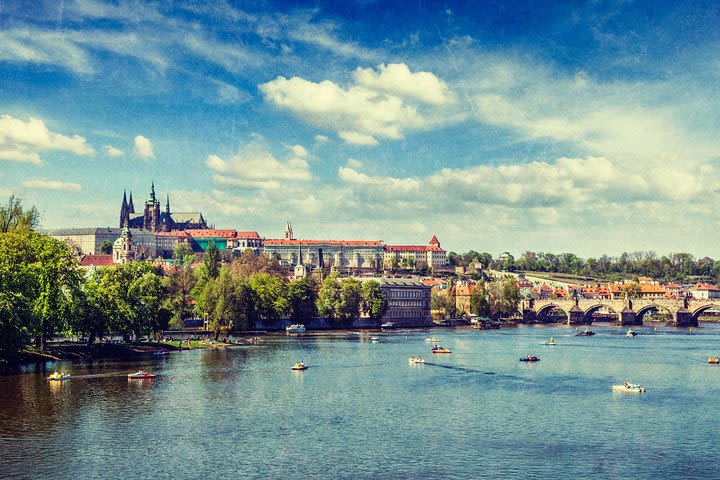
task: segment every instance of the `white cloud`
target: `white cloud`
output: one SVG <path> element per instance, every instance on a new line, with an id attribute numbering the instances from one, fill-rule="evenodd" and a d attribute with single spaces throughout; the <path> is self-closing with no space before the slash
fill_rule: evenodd
<path id="1" fill-rule="evenodd" d="M 77 183 L 66 182 L 44 179 L 31 179 L 23 182 L 23 186 L 30 189 L 51 190 L 55 190 L 75 192 L 81 191 L 81 185 Z"/>
<path id="2" fill-rule="evenodd" d="M 353 145 L 375 146 L 379 143 L 373 136 L 360 133 L 352 131 L 338 131 L 338 136 L 347 143 Z"/>
<path id="3" fill-rule="evenodd" d="M 104 147 L 108 156 L 115 158 L 120 157 L 124 155 L 123 151 L 113 146 L 109 145 L 105 145 Z"/>
<path id="4" fill-rule="evenodd" d="M 26 163 L 41 164 L 39 153 L 49 151 L 64 151 L 80 156 L 89 156 L 95 153 L 94 149 L 87 143 L 84 137 L 77 135 L 71 137 L 50 131 L 42 120 L 34 118 L 24 121 L 8 115 L 0 115 L 0 160 L 12 161 Z"/>
<path id="5" fill-rule="evenodd" d="M 310 181 L 312 177 L 306 160 L 307 152 L 305 148 L 299 145 L 288 147 L 291 153 L 285 160 L 279 160 L 275 158 L 261 139 L 256 138 L 230 159 L 226 160 L 216 155 L 209 155 L 204 164 L 214 173 L 213 180 L 216 184 L 228 187 L 235 187 L 249 189 L 279 189 L 288 183 Z"/>
<path id="6" fill-rule="evenodd" d="M 151 159 L 155 158 L 154 148 L 150 140 L 145 137 L 141 135 L 137 135 L 134 139 L 134 150 L 135 154 L 145 159 Z"/>
<path id="7" fill-rule="evenodd" d="M 451 104 L 455 102 L 455 97 L 449 89 L 447 84 L 430 72 L 419 71 L 413 73 L 405 63 L 398 64 L 380 65 L 377 72 L 371 68 L 357 68 L 353 75 L 357 84 L 373 90 L 384 92 L 403 97 L 413 98 L 430 104 L 439 105 Z"/>
<path id="8" fill-rule="evenodd" d="M 328 141 L 329 139 L 328 137 L 324 135 L 319 134 L 314 136 L 314 141 L 318 143 L 324 143 Z"/>
<path id="9" fill-rule="evenodd" d="M 357 170 L 363 167 L 363 163 L 361 161 L 351 158 L 350 157 L 347 161 L 347 167 Z"/>

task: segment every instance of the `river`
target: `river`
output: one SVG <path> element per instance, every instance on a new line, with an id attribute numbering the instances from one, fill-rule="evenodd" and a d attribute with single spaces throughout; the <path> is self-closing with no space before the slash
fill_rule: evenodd
<path id="1" fill-rule="evenodd" d="M 0 376 L 0 476 L 7 478 L 288 478 L 719 478 L 720 453 L 715 446 L 720 423 L 715 404 L 720 394 L 720 367 L 707 364 L 707 356 L 720 354 L 720 327 L 709 324 L 694 331 L 666 328 L 638 327 L 638 337 L 624 337 L 625 329 L 595 325 L 595 337 L 575 337 L 575 327 L 542 326 L 483 331 L 460 329 L 307 335 L 302 337 L 266 336 L 260 345 L 225 349 L 184 351 L 137 361 L 52 362 Z M 628 380 L 647 386 L 644 394 L 613 394 L 610 386 Z M 453 354 L 432 355 L 424 338 L 437 335 Z M 53 369 L 69 370 L 74 378 L 53 386 L 45 379 Z M 159 374 L 154 380 L 127 380 L 126 373 L 142 368 Z M 517 361 L 528 352 L 539 356 L 541 361 L 530 365 Z M 407 358 L 420 353 L 429 363 L 410 367 Z M 301 373 L 289 369 L 298 359 L 311 366 Z M 539 346 L 550 337 L 556 338 L 557 346 Z"/>

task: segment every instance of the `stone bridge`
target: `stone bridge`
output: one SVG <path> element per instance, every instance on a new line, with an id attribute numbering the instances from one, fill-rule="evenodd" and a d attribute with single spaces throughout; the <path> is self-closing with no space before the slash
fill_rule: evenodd
<path id="1" fill-rule="evenodd" d="M 624 325 L 642 325 L 645 314 L 652 311 L 658 311 L 670 314 L 676 326 L 697 326 L 700 315 L 710 309 L 720 309 L 720 299 L 703 300 L 685 299 L 625 299 L 603 300 L 581 299 L 575 299 L 560 299 L 526 300 L 521 302 L 520 310 L 526 323 L 545 323 L 549 321 L 548 315 L 552 309 L 559 309 L 566 315 L 568 325 L 592 324 L 592 315 L 599 310 L 605 308 L 618 315 L 617 323 Z"/>

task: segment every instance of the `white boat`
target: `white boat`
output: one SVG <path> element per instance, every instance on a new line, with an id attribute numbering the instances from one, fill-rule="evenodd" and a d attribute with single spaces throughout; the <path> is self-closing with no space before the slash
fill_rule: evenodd
<path id="1" fill-rule="evenodd" d="M 381 328 L 384 329 L 395 329 L 396 327 L 396 326 L 393 322 L 389 322 L 389 321 L 382 324 L 381 323 Z"/>
<path id="2" fill-rule="evenodd" d="M 141 370 L 138 371 L 127 375 L 128 379 L 146 379 L 155 378 L 157 375 Z"/>
<path id="3" fill-rule="evenodd" d="M 427 338 L 426 337 L 425 342 L 430 343 L 436 343 L 440 342 L 440 338 L 439 337 L 433 336 L 434 337 Z"/>
<path id="4" fill-rule="evenodd" d="M 412 365 L 417 364 L 424 364 L 425 362 L 425 360 L 421 357 L 410 357 L 412 358 L 408 359 L 408 363 Z"/>
<path id="5" fill-rule="evenodd" d="M 299 333 L 305 333 L 306 329 L 305 325 L 301 324 L 293 324 L 286 327 L 286 333 L 296 334 Z"/>
<path id="6" fill-rule="evenodd" d="M 48 379 L 50 381 L 61 381 L 66 380 L 71 378 L 71 375 L 66 372 L 55 372 L 49 376 Z"/>
<path id="7" fill-rule="evenodd" d="M 629 329 L 626 334 L 627 337 L 633 337 L 637 335 L 637 332 L 633 331 L 634 330 Z"/>
<path id="8" fill-rule="evenodd" d="M 646 389 L 638 384 L 634 384 L 627 382 L 623 384 L 619 385 L 612 385 L 612 392 L 624 392 L 641 393 L 646 391 Z"/>
<path id="9" fill-rule="evenodd" d="M 375 342 L 379 341 L 379 337 L 375 336 L 371 337 L 370 336 L 370 340 L 373 342 Z"/>

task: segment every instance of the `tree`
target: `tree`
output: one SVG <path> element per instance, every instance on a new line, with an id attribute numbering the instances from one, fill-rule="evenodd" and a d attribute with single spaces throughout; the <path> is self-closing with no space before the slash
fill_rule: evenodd
<path id="1" fill-rule="evenodd" d="M 7 206 L 0 207 L 0 233 L 5 233 L 17 230 L 31 230 L 37 228 L 40 220 L 40 213 L 34 205 L 28 211 L 22 207 L 22 199 L 14 194 L 9 197 Z"/>
<path id="2" fill-rule="evenodd" d="M 189 243 L 185 242 L 178 242 L 175 246 L 173 252 L 173 259 L 178 263 L 186 264 L 187 263 L 192 263 L 195 259 L 195 255 L 193 250 Z"/>
<path id="3" fill-rule="evenodd" d="M 350 325 L 359 318 L 360 308 L 362 300 L 361 282 L 359 280 L 352 278 L 346 278 L 341 282 L 341 286 L 339 304 L 339 317 L 345 325 Z"/>
<path id="4" fill-rule="evenodd" d="M 334 272 L 327 276 L 323 281 L 318 297 L 317 305 L 319 314 L 327 317 L 332 322 L 341 315 L 340 310 L 340 298 L 341 288 L 337 273 Z"/>
<path id="5" fill-rule="evenodd" d="M 167 277 L 167 283 L 168 299 L 173 311 L 173 323 L 178 327 L 182 327 L 185 320 L 192 316 L 193 304 L 192 292 L 197 280 L 193 272 L 191 264 L 186 261 L 181 261 L 174 266 Z M 185 256 L 180 258 L 187 259 L 195 257 Z"/>
<path id="6" fill-rule="evenodd" d="M 99 248 L 100 255 L 101 254 L 112 254 L 113 250 L 113 244 L 108 240 L 104 240 L 101 244 Z"/>
<path id="7" fill-rule="evenodd" d="M 218 277 L 219 273 L 221 264 L 220 254 L 214 242 L 209 242 L 203 257 L 203 262 L 207 270 L 208 277 L 213 279 Z"/>
<path id="8" fill-rule="evenodd" d="M 487 292 L 485 289 L 485 285 L 482 281 L 471 290 L 470 301 L 470 314 L 486 317 L 491 315 L 491 310 Z"/>
<path id="9" fill-rule="evenodd" d="M 287 280 L 283 277 L 263 273 L 253 275 L 250 279 L 250 284 L 256 296 L 256 310 L 259 317 L 265 320 L 270 320 L 284 318 L 289 314 L 289 305 L 287 295 Z"/>
<path id="10" fill-rule="evenodd" d="M 310 277 L 306 277 L 289 284 L 288 291 L 289 316 L 292 324 L 303 324 L 316 318 L 318 313 L 317 304 L 318 295 L 316 282 Z"/>
<path id="11" fill-rule="evenodd" d="M 448 280 L 447 287 L 447 294 L 444 311 L 446 316 L 453 318 L 457 315 L 456 298 L 456 292 L 452 280 Z"/>
<path id="12" fill-rule="evenodd" d="M 286 274 L 285 270 L 279 263 L 277 259 L 272 258 L 265 254 L 255 255 L 249 248 L 239 257 L 234 259 L 229 266 L 230 272 L 236 277 L 243 277 L 248 278 L 255 274 L 261 273 L 282 276 Z"/>
<path id="13" fill-rule="evenodd" d="M 361 291 L 362 301 L 362 309 L 367 312 L 371 321 L 379 321 L 387 311 L 388 305 L 387 299 L 385 294 L 382 290 L 380 283 L 374 280 L 368 280 L 362 283 Z"/>
<path id="14" fill-rule="evenodd" d="M 509 279 L 504 281 L 497 281 L 490 283 L 487 287 L 488 300 L 490 305 L 490 314 L 492 318 L 496 319 L 504 316 L 508 316 L 517 313 L 520 300 L 520 294 L 516 287 L 513 279 Z"/>

